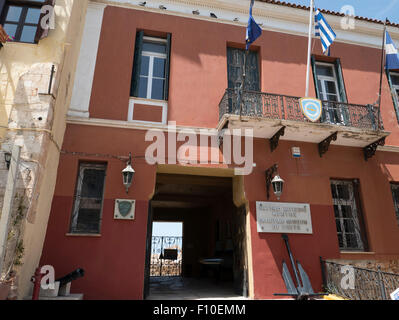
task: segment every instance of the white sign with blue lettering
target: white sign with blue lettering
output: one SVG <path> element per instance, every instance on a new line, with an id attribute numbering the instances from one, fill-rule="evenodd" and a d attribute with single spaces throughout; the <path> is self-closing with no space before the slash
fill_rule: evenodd
<path id="1" fill-rule="evenodd" d="M 306 117 L 308 119 L 312 122 L 316 122 L 320 119 L 322 112 L 322 101 L 318 99 L 306 97 L 299 100 L 301 108 L 303 113 Z"/>

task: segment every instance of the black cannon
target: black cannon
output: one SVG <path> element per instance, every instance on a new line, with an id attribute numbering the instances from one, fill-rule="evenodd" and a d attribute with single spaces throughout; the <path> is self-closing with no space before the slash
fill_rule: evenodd
<path id="1" fill-rule="evenodd" d="M 61 287 L 67 284 L 84 276 L 84 270 L 80 268 L 77 269 L 64 277 L 55 280 L 60 282 L 60 287 Z"/>

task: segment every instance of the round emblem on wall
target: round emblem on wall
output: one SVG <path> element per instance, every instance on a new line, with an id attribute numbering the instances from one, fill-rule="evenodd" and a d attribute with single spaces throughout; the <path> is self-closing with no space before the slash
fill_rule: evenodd
<path id="1" fill-rule="evenodd" d="M 301 98 L 299 101 L 302 111 L 306 118 L 313 122 L 317 122 L 320 118 L 322 113 L 322 101 L 318 99 L 305 97 L 307 98 Z"/>

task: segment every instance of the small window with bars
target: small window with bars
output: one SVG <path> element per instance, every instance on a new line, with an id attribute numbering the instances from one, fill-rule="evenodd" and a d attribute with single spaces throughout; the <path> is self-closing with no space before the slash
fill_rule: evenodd
<path id="1" fill-rule="evenodd" d="M 72 215 L 70 232 L 77 234 L 99 234 L 100 232 L 102 211 L 104 186 L 106 170 L 106 165 L 104 164 L 80 163 L 75 196 L 74 207 Z"/>
<path id="2" fill-rule="evenodd" d="M 399 183 L 391 183 L 391 190 L 394 203 L 396 218 L 398 224 L 399 226 Z"/>
<path id="3" fill-rule="evenodd" d="M 339 180 L 331 180 L 331 187 L 337 232 L 340 250 L 349 250 L 366 251 L 366 242 L 362 222 L 361 210 L 358 204 L 358 190 L 353 181 Z"/>

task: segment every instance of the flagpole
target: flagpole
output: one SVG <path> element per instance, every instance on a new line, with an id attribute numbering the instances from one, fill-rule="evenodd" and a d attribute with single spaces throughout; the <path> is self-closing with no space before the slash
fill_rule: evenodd
<path id="1" fill-rule="evenodd" d="M 305 97 L 308 97 L 309 95 L 309 85 L 310 71 L 311 53 L 312 35 L 313 17 L 314 17 L 313 12 L 314 4 L 314 0 L 311 0 L 310 9 L 309 28 L 308 50 L 307 63 L 306 83 L 306 88 Z"/>
<path id="2" fill-rule="evenodd" d="M 382 45 L 381 60 L 380 80 L 379 87 L 378 106 L 378 131 L 380 128 L 381 108 L 381 106 L 382 88 L 383 72 L 384 68 L 385 52 L 386 32 L 386 25 L 388 20 L 387 17 L 384 23 L 384 28 Z"/>
<path id="3" fill-rule="evenodd" d="M 240 120 L 241 122 L 242 112 L 243 97 L 245 90 L 245 86 L 246 74 L 247 62 L 248 50 L 247 48 L 244 56 L 243 71 L 243 76 L 242 74 L 243 81 L 241 87 L 240 104 Z"/>

